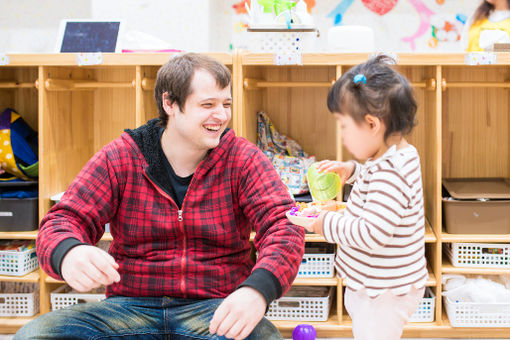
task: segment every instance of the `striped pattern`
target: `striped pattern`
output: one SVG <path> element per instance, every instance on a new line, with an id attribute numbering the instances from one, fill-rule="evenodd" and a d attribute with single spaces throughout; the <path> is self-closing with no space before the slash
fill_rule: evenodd
<path id="1" fill-rule="evenodd" d="M 362 166 L 358 164 L 359 171 L 344 213 L 328 212 L 324 218 L 323 230 L 326 241 L 339 244 L 335 265 L 339 274 L 345 278 L 347 286 L 357 291 L 365 286 L 368 296 L 377 296 L 387 289 L 398 295 L 407 293 L 413 284 L 418 288 L 424 287 L 428 276 L 425 257 L 423 192 L 419 156 L 415 148 L 411 146 L 398 150 L 393 145 L 383 156 Z"/>

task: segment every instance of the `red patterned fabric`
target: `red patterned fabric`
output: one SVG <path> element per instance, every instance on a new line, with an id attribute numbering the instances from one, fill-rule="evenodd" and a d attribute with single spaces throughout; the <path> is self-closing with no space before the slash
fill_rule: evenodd
<path id="1" fill-rule="evenodd" d="M 107 287 L 107 295 L 140 296 L 168 296 L 188 298 L 224 298 L 247 278 L 254 269 L 263 268 L 272 273 L 279 280 L 284 294 L 297 274 L 304 248 L 304 231 L 287 220 L 284 213 L 292 207 L 293 202 L 275 170 L 265 155 L 252 144 L 228 131 L 221 139 L 219 146 L 212 150 L 196 170 L 180 211 L 175 203 L 159 184 L 159 180 L 148 172 L 149 165 L 132 137 L 127 132 L 103 148 L 87 163 L 67 190 L 61 201 L 52 208 L 42 221 L 37 240 L 37 252 L 41 266 L 50 276 L 60 279 L 51 267 L 51 255 L 56 246 L 65 239 L 74 238 L 89 244 L 95 244 L 104 233 L 103 225 L 109 221 L 113 240 L 110 252 L 120 266 L 121 281 Z M 250 260 L 249 236 L 253 226 L 256 233 L 254 244 L 259 253 L 256 265 Z"/>

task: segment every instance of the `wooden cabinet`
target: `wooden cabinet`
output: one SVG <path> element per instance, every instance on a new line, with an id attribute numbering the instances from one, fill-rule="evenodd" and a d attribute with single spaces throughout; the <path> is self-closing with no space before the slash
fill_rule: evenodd
<path id="1" fill-rule="evenodd" d="M 510 274 L 510 269 L 490 270 L 453 267 L 442 254 L 442 244 L 453 242 L 480 242 L 509 243 L 509 235 L 475 235 L 447 234 L 442 224 L 441 181 L 443 177 L 510 177 L 510 116 L 509 101 L 510 53 L 501 53 L 497 65 L 479 66 L 464 65 L 464 54 L 429 55 L 425 54 L 398 54 L 398 68 L 413 83 L 418 104 L 418 125 L 410 137 L 410 142 L 418 148 L 422 162 L 426 216 L 426 251 L 429 273 L 428 285 L 436 296 L 435 321 L 430 323 L 413 323 L 405 326 L 404 337 L 463 337 L 492 338 L 505 337 L 508 332 L 506 328 L 452 328 L 449 322 L 441 299 L 442 273 L 491 273 Z M 41 218 L 50 208 L 52 195 L 64 191 L 87 160 L 106 143 L 119 136 L 123 129 L 135 127 L 158 115 L 152 93 L 157 70 L 168 60 L 169 54 L 104 54 L 104 64 L 93 66 L 76 66 L 75 55 L 10 55 L 10 65 L 0 67 L 0 108 L 11 107 L 17 109 L 32 127 L 39 131 L 40 187 L 39 213 Z M 236 51 L 232 54 L 210 54 L 225 63 L 233 72 L 233 115 L 231 125 L 238 135 L 256 143 L 257 134 L 256 113 L 260 110 L 266 112 L 280 132 L 296 140 L 306 151 L 320 159 L 348 160 L 352 157 L 342 146 L 339 126 L 326 107 L 326 96 L 333 81 L 353 66 L 366 60 L 368 54 L 303 54 L 302 65 L 275 66 L 271 54 L 256 54 Z M 327 322 L 313 322 L 320 337 L 351 337 L 351 322 L 343 306 L 343 282 L 337 278 L 323 279 L 296 279 L 295 285 L 336 286 L 336 303 Z M 50 278 L 40 270 L 20 278 L 0 276 L 0 280 L 39 282 L 41 314 L 50 311 L 50 291 L 62 283 Z M 14 332 L 31 318 L 0 318 L 0 333 Z M 12 233 L 0 232 L 0 239 L 35 239 L 37 231 Z M 284 336 L 290 336 L 294 327 L 302 322 L 275 321 Z M 307 235 L 307 242 L 324 241 L 321 237 Z M 112 239 L 107 233 L 103 239 Z"/>

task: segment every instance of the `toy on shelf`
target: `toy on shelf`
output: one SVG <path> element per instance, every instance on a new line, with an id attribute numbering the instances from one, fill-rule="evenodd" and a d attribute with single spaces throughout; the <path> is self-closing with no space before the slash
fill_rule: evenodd
<path id="1" fill-rule="evenodd" d="M 251 2 L 251 6 L 245 3 L 246 10 L 248 14 L 249 22 L 249 28 L 255 29 L 260 28 L 286 29 L 301 28 L 313 28 L 313 18 L 308 12 L 307 4 L 302 0 L 296 3 L 294 1 L 282 0 L 255 0 Z"/>
<path id="2" fill-rule="evenodd" d="M 315 50 L 315 44 L 319 34 L 313 22 L 313 18 L 308 12 L 307 4 L 302 0 L 297 2 L 285 0 L 252 0 L 250 5 L 245 3 L 246 10 L 248 15 L 248 30 L 249 34 L 248 43 L 248 49 L 253 52 L 272 53 L 284 55 L 293 54 L 299 54 L 305 52 L 311 52 Z M 301 64 L 299 58 L 281 59 L 275 60 L 275 63 L 280 65 L 289 64 Z"/>
<path id="3" fill-rule="evenodd" d="M 296 326 L 292 333 L 292 339 L 295 340 L 315 340 L 317 335 L 316 332 L 315 328 L 311 325 L 307 324 L 301 324 L 297 326 Z"/>

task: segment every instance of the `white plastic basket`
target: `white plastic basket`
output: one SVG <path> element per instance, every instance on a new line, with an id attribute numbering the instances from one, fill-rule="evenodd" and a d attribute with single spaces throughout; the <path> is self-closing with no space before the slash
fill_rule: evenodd
<path id="1" fill-rule="evenodd" d="M 463 302 L 455 302 L 445 297 L 443 297 L 444 302 L 450 323 L 452 327 L 510 327 L 510 303 L 485 303 Z"/>
<path id="2" fill-rule="evenodd" d="M 2 285 L 2 291 L 5 292 L 12 290 L 4 288 L 7 285 L 22 285 L 26 287 L 30 292 L 28 293 L 4 293 L 0 294 L 0 316 L 33 316 L 39 312 L 39 292 L 36 288 L 37 284 L 32 283 L 4 282 Z"/>
<path id="3" fill-rule="evenodd" d="M 329 278 L 334 277 L 334 262 L 335 254 L 304 254 L 299 270 L 297 277 L 306 278 Z"/>
<path id="4" fill-rule="evenodd" d="M 257 31 L 257 29 L 249 29 L 247 33 L 248 40 L 248 48 L 251 52 L 266 53 L 274 53 L 278 54 L 287 53 L 301 53 L 314 51 L 318 36 L 318 32 L 314 29 L 307 29 L 284 31 L 275 29 L 275 30 L 266 29 L 263 31 Z"/>
<path id="5" fill-rule="evenodd" d="M 270 320 L 284 320 L 307 321 L 327 321 L 332 303 L 334 287 L 325 287 L 299 286 L 297 287 L 292 287 L 290 291 L 284 296 L 279 299 L 272 302 L 266 314 L 266 318 Z"/>
<path id="6" fill-rule="evenodd" d="M 410 318 L 408 322 L 433 322 L 435 314 L 435 295 L 429 287 L 427 287 L 424 296 L 421 301 L 416 310 Z"/>
<path id="7" fill-rule="evenodd" d="M 329 278 L 334 277 L 335 272 L 334 268 L 335 250 L 335 246 L 328 244 L 317 244 L 311 243 L 306 246 L 302 261 L 300 265 L 297 277 L 306 278 Z"/>
<path id="8" fill-rule="evenodd" d="M 445 243 L 445 252 L 451 260 L 453 266 L 460 267 L 496 268 L 510 268 L 510 244 L 470 243 L 453 243 L 450 245 Z"/>
<path id="9" fill-rule="evenodd" d="M 39 266 L 35 248 L 24 251 L 0 251 L 0 275 L 6 275 L 21 276 L 34 270 L 38 268 Z"/>
<path id="10" fill-rule="evenodd" d="M 56 310 L 64 308 L 75 304 L 91 302 L 97 302 L 102 300 L 106 298 L 105 293 L 82 293 L 74 292 L 71 287 L 64 285 L 51 292 L 50 297 L 51 302 L 52 310 Z"/>

